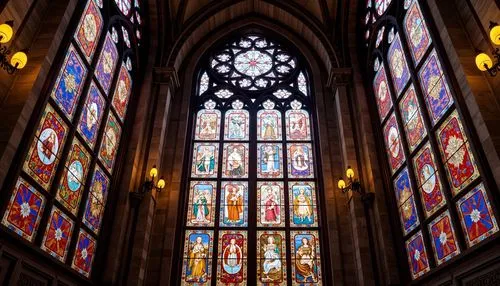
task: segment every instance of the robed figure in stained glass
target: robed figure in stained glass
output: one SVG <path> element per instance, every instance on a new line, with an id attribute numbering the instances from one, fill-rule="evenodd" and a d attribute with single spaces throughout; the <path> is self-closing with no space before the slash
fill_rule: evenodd
<path id="1" fill-rule="evenodd" d="M 195 216 L 195 221 L 200 222 L 208 222 L 207 217 L 209 217 L 210 212 L 208 206 L 208 202 L 204 192 L 202 191 L 197 191 L 196 194 L 194 201 L 193 207 L 193 211 Z"/>
<path id="2" fill-rule="evenodd" d="M 229 274 L 237 274 L 241 269 L 242 265 L 241 261 L 242 257 L 242 251 L 240 247 L 236 242 L 236 238 L 231 238 L 230 241 L 229 245 L 226 246 L 223 252 L 223 267 L 225 271 Z"/>
<path id="3" fill-rule="evenodd" d="M 227 219 L 231 222 L 239 222 L 241 219 L 243 211 L 243 199 L 241 194 L 239 193 L 238 188 L 232 185 L 228 185 L 228 193 L 226 197 L 226 202 L 228 214 Z"/>
<path id="4" fill-rule="evenodd" d="M 293 190 L 295 197 L 293 203 L 294 209 L 293 214 L 294 212 L 294 221 L 297 223 L 302 223 L 309 224 L 313 223 L 313 214 L 312 205 L 310 197 L 310 190 L 306 194 L 306 188 L 302 187 L 298 189 L 298 194 L 296 194 L 296 190 Z"/>
<path id="5" fill-rule="evenodd" d="M 281 280 L 282 275 L 281 272 L 282 263 L 281 262 L 281 256 L 279 246 L 275 242 L 274 236 L 267 236 L 267 244 L 264 245 L 264 260 L 262 266 L 262 280 L 266 282 L 278 281 Z"/>
<path id="6" fill-rule="evenodd" d="M 295 271 L 296 269 L 296 279 L 300 279 L 303 282 L 312 282 L 316 281 L 316 276 L 315 271 L 316 273 L 315 258 L 315 253 L 314 248 L 307 237 L 302 237 L 301 244 L 296 250 Z"/>
<path id="7" fill-rule="evenodd" d="M 262 119 L 263 126 L 262 124 L 263 129 L 262 138 L 265 140 L 269 140 L 276 139 L 277 137 L 277 133 L 276 129 L 277 127 L 277 123 L 276 125 L 277 120 L 276 116 L 272 114 L 266 114 Z"/>
<path id="8" fill-rule="evenodd" d="M 266 190 L 267 195 L 265 200 L 264 211 L 265 213 L 264 218 L 266 222 L 271 223 L 279 223 L 280 217 L 280 210 L 278 202 L 276 200 L 276 196 L 274 192 L 271 187 L 267 187 Z"/>
<path id="9" fill-rule="evenodd" d="M 198 154 L 197 162 L 197 169 L 200 174 L 209 174 L 214 170 L 215 164 L 215 160 L 213 152 L 209 147 L 203 147 Z"/>
<path id="10" fill-rule="evenodd" d="M 244 175 L 245 172 L 243 164 L 243 158 L 244 154 L 241 154 L 237 151 L 241 151 L 239 148 L 235 147 L 229 155 L 228 158 L 228 166 L 229 174 L 232 176 L 240 176 Z"/>
<path id="11" fill-rule="evenodd" d="M 205 282 L 207 277 L 207 272 L 206 274 L 207 269 L 208 247 L 203 244 L 203 239 L 201 236 L 197 236 L 194 243 L 189 251 L 189 259 L 188 270 L 189 274 L 188 277 L 188 281 Z"/>

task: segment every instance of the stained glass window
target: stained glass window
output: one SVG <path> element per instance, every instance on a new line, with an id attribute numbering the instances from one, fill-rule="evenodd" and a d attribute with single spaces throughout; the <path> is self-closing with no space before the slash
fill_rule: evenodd
<path id="1" fill-rule="evenodd" d="M 372 83 L 374 97 L 377 108 L 383 142 L 387 154 L 388 180 L 392 181 L 396 211 L 400 218 L 400 224 L 406 247 L 406 254 L 412 279 L 416 279 L 445 263 L 453 263 L 455 257 L 499 231 L 497 220 L 498 214 L 494 213 L 488 187 L 484 181 L 476 151 L 470 139 L 474 134 L 470 132 L 464 119 L 464 113 L 456 101 L 454 92 L 444 68 L 444 64 L 428 24 L 432 21 L 425 17 L 423 6 L 428 4 L 422 0 L 391 1 L 394 8 L 387 9 L 389 1 L 374 1 L 375 7 L 370 0 L 365 12 L 376 10 L 378 17 L 374 25 L 365 23 L 367 30 L 377 31 L 388 30 L 387 39 L 388 46 L 382 44 L 381 33 L 370 36 L 367 47 L 368 61 L 373 62 Z M 362 22 L 366 20 L 363 14 Z M 384 15 L 378 12 L 383 10 Z"/>
<path id="2" fill-rule="evenodd" d="M 26 135 L 30 141 L 28 150 L 20 155 L 21 163 L 12 180 L 10 199 L 6 202 L 1 222 L 14 236 L 18 236 L 43 250 L 47 254 L 70 267 L 85 278 L 90 278 L 103 224 L 103 217 L 116 167 L 122 134 L 132 93 L 134 74 L 132 66 L 139 66 L 134 62 L 135 54 L 119 38 L 120 26 L 130 18 L 124 18 L 120 11 L 126 14 L 131 5 L 131 1 L 117 1 L 118 6 L 110 5 L 104 6 L 102 0 L 85 0 L 80 11 L 75 13 L 76 23 L 68 29 L 69 42 L 60 53 L 61 63 L 55 62 L 47 95 L 40 96 L 43 102 L 42 113 L 33 115 L 36 121 L 34 133 Z M 134 34 L 129 34 L 131 44 L 137 42 Z M 138 17 L 140 10 L 137 4 L 136 11 Z"/>
<path id="3" fill-rule="evenodd" d="M 192 124 L 192 146 L 187 174 L 187 204 L 184 218 L 183 255 L 182 273 L 179 278 L 181 284 L 195 284 L 206 285 L 210 283 L 252 285 L 296 285 L 322 283 L 320 243 L 322 244 L 319 213 L 320 192 L 316 171 L 316 153 L 314 147 L 312 102 L 308 75 L 296 55 L 291 54 L 283 45 L 262 35 L 247 34 L 235 37 L 218 46 L 206 56 L 196 79 L 198 85 L 193 97 Z M 251 278 L 246 273 L 258 273 Z"/>
<path id="4" fill-rule="evenodd" d="M 115 2 L 119 9 L 124 15 L 128 15 L 131 8 L 131 1 L 133 0 L 115 0 Z"/>

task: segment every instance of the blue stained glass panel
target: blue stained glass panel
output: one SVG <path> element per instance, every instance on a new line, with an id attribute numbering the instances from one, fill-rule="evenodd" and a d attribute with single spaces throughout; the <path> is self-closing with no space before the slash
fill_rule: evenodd
<path id="1" fill-rule="evenodd" d="M 388 60 L 392 78 L 397 95 L 399 96 L 406 84 L 410 80 L 410 75 L 407 63 L 404 52 L 402 46 L 399 34 L 396 35 L 389 49 L 388 54 Z"/>
<path id="2" fill-rule="evenodd" d="M 102 119 L 104 111 L 105 104 L 105 100 L 97 87 L 92 81 L 82 113 L 81 117 L 78 124 L 78 130 L 87 144 L 92 148 L 95 146 L 96 141 L 99 129 Z"/>
<path id="3" fill-rule="evenodd" d="M 116 69 L 118 58 L 118 52 L 116 47 L 111 38 L 110 34 L 107 33 L 103 48 L 101 52 L 97 66 L 95 71 L 95 75 L 107 95 L 109 93 L 115 69 Z"/>

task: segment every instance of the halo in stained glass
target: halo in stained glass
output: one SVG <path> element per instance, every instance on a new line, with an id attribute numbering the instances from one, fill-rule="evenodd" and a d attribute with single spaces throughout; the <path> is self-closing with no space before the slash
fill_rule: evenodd
<path id="1" fill-rule="evenodd" d="M 240 231 L 224 230 L 219 233 L 217 265 L 217 283 L 220 283 L 224 285 L 242 285 L 246 284 L 247 274 L 247 231 Z"/>
<path id="2" fill-rule="evenodd" d="M 196 120 L 195 131 L 195 140 L 218 140 L 220 136 L 220 124 L 221 114 L 219 110 L 213 109 L 203 109 L 198 111 Z"/>
<path id="3" fill-rule="evenodd" d="M 431 235 L 432 239 L 431 239 L 435 257 L 438 265 L 439 265 L 449 260 L 460 253 L 460 250 L 456 238 L 455 233 L 449 212 L 448 210 L 447 210 L 430 222 L 428 227 Z"/>
<path id="4" fill-rule="evenodd" d="M 459 193 L 473 181 L 479 177 L 479 171 L 475 161 L 474 155 L 471 151 L 470 146 L 461 121 L 457 111 L 455 109 L 442 124 L 437 131 L 438 142 L 445 166 L 450 183 L 453 195 L 455 195 Z"/>
<path id="5" fill-rule="evenodd" d="M 411 275 L 413 279 L 415 279 L 421 276 L 430 271 L 430 269 L 427 252 L 425 248 L 423 237 L 421 231 L 419 231 L 409 239 L 406 242 L 406 248 Z"/>
<path id="6" fill-rule="evenodd" d="M 291 231 L 290 236 L 292 241 L 291 245 L 292 267 L 292 285 L 303 285 L 305 284 L 322 285 L 321 261 L 320 256 L 320 241 L 318 232 L 311 230 L 303 231 Z"/>
<path id="7" fill-rule="evenodd" d="M 424 63 L 419 73 L 420 84 L 424 93 L 424 97 L 427 105 L 427 108 L 433 124 L 436 124 L 453 103 L 453 99 L 449 89 L 448 83 L 443 73 L 440 61 L 435 50 L 433 50 Z"/>
<path id="8" fill-rule="evenodd" d="M 104 136 L 102 136 L 102 140 L 99 152 L 99 158 L 107 170 L 111 173 L 113 169 L 121 136 L 121 128 L 117 120 L 114 115 L 110 112 L 107 119 L 104 131 Z"/>
<path id="9" fill-rule="evenodd" d="M 81 136 L 92 150 L 95 145 L 100 125 L 101 125 L 103 114 L 104 114 L 105 100 L 98 88 L 92 80 L 89 88 L 81 116 L 78 124 L 77 129 Z"/>
<path id="10" fill-rule="evenodd" d="M 217 178 L 218 160 L 218 143 L 195 143 L 193 150 L 193 160 L 191 170 L 191 176 L 195 178 Z"/>
<path id="11" fill-rule="evenodd" d="M 257 233 L 257 285 L 269 285 L 270 282 L 274 285 L 286 285 L 286 239 L 284 231 L 259 230 Z"/>
<path id="12" fill-rule="evenodd" d="M 68 128 L 61 117 L 56 112 L 50 104 L 47 104 L 43 113 L 33 141 L 23 166 L 23 170 L 45 189 L 48 189 L 53 180 L 66 137 L 68 133 Z"/>
<path id="13" fill-rule="evenodd" d="M 243 109 L 231 109 L 225 112 L 225 116 L 224 139 L 227 140 L 249 140 L 249 118 L 250 116 L 248 111 Z"/>
<path id="14" fill-rule="evenodd" d="M 412 186 L 407 168 L 405 167 L 399 174 L 394 181 L 394 189 L 398 208 L 412 196 L 413 196 L 413 191 Z"/>
<path id="15" fill-rule="evenodd" d="M 410 152 L 416 149 L 416 148 L 424 138 L 427 134 L 426 130 L 424 126 L 423 120 L 413 84 L 411 84 L 409 88 L 408 88 L 399 104 L 402 119 L 404 126 L 405 133 L 407 140 L 409 146 Z"/>
<path id="16" fill-rule="evenodd" d="M 248 143 L 225 143 L 223 148 L 223 153 L 222 178 L 248 178 Z"/>
<path id="17" fill-rule="evenodd" d="M 116 85 L 112 101 L 112 105 L 116 112 L 121 122 L 123 122 L 125 118 L 126 113 L 128 104 L 130 98 L 132 86 L 132 81 L 130 73 L 127 70 L 124 65 L 121 65 L 120 71 L 118 79 L 118 83 Z"/>
<path id="18" fill-rule="evenodd" d="M 87 69 L 74 47 L 71 44 L 66 55 L 60 72 L 55 83 L 50 96 L 53 98 L 57 105 L 69 119 L 72 119 L 76 109 L 76 105 L 81 94 L 83 86 L 83 84 L 87 74 Z"/>
<path id="19" fill-rule="evenodd" d="M 72 262 L 71 267 L 86 277 L 89 277 L 91 272 L 93 260 L 95 255 L 96 245 L 96 240 L 91 236 L 84 230 L 80 229 L 77 242 L 74 256 Z"/>
<path id="20" fill-rule="evenodd" d="M 377 104 L 379 115 L 382 122 L 385 119 L 390 110 L 392 106 L 392 102 L 386 74 L 385 68 L 382 64 L 375 77 L 373 82 L 373 86 Z"/>
<path id="21" fill-rule="evenodd" d="M 285 209 L 284 186 L 283 182 L 270 182 L 257 182 L 257 202 L 258 206 L 257 215 L 257 227 L 283 227 L 285 224 Z"/>
<path id="22" fill-rule="evenodd" d="M 212 273 L 211 268 L 212 264 L 213 242 L 214 236 L 212 230 L 187 230 L 185 235 L 182 271 L 182 285 L 209 285 L 211 281 L 211 275 Z"/>
<path id="23" fill-rule="evenodd" d="M 94 1 L 88 1 L 82 16 L 79 23 L 75 37 L 75 39 L 78 45 L 82 50 L 88 62 L 90 62 L 96 49 L 103 25 L 103 19 L 101 14 Z"/>
<path id="24" fill-rule="evenodd" d="M 283 178 L 283 160 L 282 143 L 257 143 L 257 178 Z"/>
<path id="25" fill-rule="evenodd" d="M 46 200 L 42 194 L 36 190 L 34 186 L 33 186 L 23 179 L 20 176 L 17 181 L 2 220 L 2 224 L 28 241 L 32 242 L 36 235 L 41 217 L 46 204 Z"/>
<path id="26" fill-rule="evenodd" d="M 286 111 L 285 115 L 286 127 L 286 134 L 287 140 L 296 140 L 298 141 L 311 140 L 310 127 L 310 123 L 309 114 L 306 110 L 300 109 L 292 109 Z"/>
<path id="27" fill-rule="evenodd" d="M 389 49 L 387 57 L 389 65 L 389 69 L 391 74 L 396 92 L 399 97 L 403 89 L 410 78 L 410 74 L 400 38 L 399 34 L 396 34 L 394 39 Z"/>
<path id="28" fill-rule="evenodd" d="M 128 16 L 131 8 L 131 0 L 115 0 L 115 2 L 119 10 L 126 16 Z"/>
<path id="29" fill-rule="evenodd" d="M 287 148 L 288 174 L 289 178 L 314 178 L 314 162 L 312 146 L 310 143 L 288 143 Z"/>
<path id="30" fill-rule="evenodd" d="M 104 90 L 106 95 L 108 94 L 110 89 L 115 69 L 117 65 L 118 59 L 118 52 L 116 47 L 111 38 L 109 31 L 106 35 L 105 41 L 99 57 L 99 59 L 95 71 L 95 75 L 98 81 Z"/>
<path id="31" fill-rule="evenodd" d="M 71 234 L 74 226 L 74 222 L 60 210 L 54 206 L 51 211 L 45 233 L 40 248 L 48 253 L 55 258 L 62 262 L 65 262 L 71 238 Z"/>
<path id="32" fill-rule="evenodd" d="M 296 227 L 315 227 L 318 225 L 317 208 L 316 197 L 315 182 L 288 182 L 288 188 L 290 207 L 289 206 L 290 220 L 290 225 Z"/>
<path id="33" fill-rule="evenodd" d="M 389 159 L 390 166 L 393 173 L 402 165 L 405 159 L 405 156 L 403 152 L 403 148 L 401 143 L 400 132 L 396 120 L 394 112 L 389 118 L 385 125 L 383 129 L 384 136 L 387 152 Z"/>
<path id="34" fill-rule="evenodd" d="M 189 192 L 188 211 L 186 225 L 191 226 L 214 226 L 216 199 L 216 182 L 202 181 L 191 181 L 190 186 Z"/>
<path id="35" fill-rule="evenodd" d="M 257 111 L 257 140 L 277 141 L 282 139 L 282 127 L 281 114 L 278 110 L 270 109 L 265 109 Z"/>
<path id="36" fill-rule="evenodd" d="M 68 158 L 61 176 L 56 195 L 56 199 L 68 210 L 74 215 L 77 214 L 85 183 L 91 159 L 90 155 L 76 137 L 75 137 L 72 143 Z"/>
<path id="37" fill-rule="evenodd" d="M 418 65 L 430 45 L 432 41 L 429 34 L 426 23 L 423 17 L 418 1 L 414 1 L 407 13 L 404 19 L 404 29 L 407 36 L 407 39 L 415 65 Z"/>
<path id="38" fill-rule="evenodd" d="M 244 227 L 248 226 L 248 182 L 232 181 L 225 181 L 221 183 L 220 202 L 220 226 L 237 227 Z"/>
<path id="39" fill-rule="evenodd" d="M 494 234 L 498 232 L 499 228 L 496 219 L 492 210 L 491 204 L 483 184 L 481 183 L 463 197 L 458 200 L 457 207 L 463 231 L 464 231 L 467 244 L 470 247 L 477 244 Z"/>
<path id="40" fill-rule="evenodd" d="M 443 194 L 442 185 L 437 169 L 436 163 L 433 152 L 429 143 L 426 143 L 413 158 L 413 163 L 418 185 L 422 200 L 422 204 L 425 212 L 426 217 L 430 216 L 447 203 Z"/>

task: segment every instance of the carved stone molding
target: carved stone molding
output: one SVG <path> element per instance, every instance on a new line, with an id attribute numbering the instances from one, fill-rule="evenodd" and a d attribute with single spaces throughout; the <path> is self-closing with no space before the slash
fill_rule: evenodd
<path id="1" fill-rule="evenodd" d="M 154 67 L 153 70 L 153 83 L 163 85 L 161 84 L 165 84 L 170 87 L 172 91 L 176 90 L 179 86 L 180 85 L 177 71 L 174 67 Z"/>
<path id="2" fill-rule="evenodd" d="M 333 68 L 330 73 L 328 78 L 327 85 L 329 88 L 333 89 L 337 86 L 344 86 L 349 84 L 352 83 L 352 68 L 348 67 L 343 67 L 345 68 Z"/>

